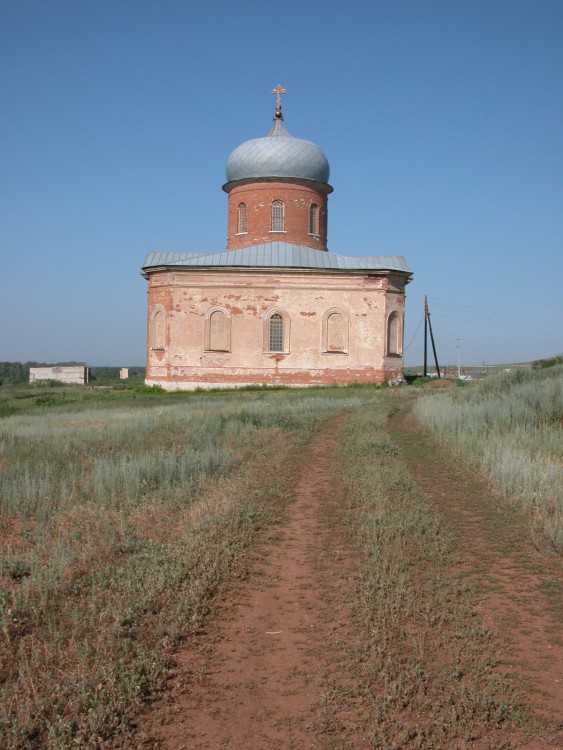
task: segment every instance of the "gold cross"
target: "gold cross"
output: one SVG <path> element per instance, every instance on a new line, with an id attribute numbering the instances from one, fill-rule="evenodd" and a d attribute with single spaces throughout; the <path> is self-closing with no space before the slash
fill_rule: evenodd
<path id="1" fill-rule="evenodd" d="M 277 95 L 277 99 L 276 110 L 279 111 L 281 110 L 281 94 L 285 94 L 286 90 L 279 84 L 274 88 L 271 93 Z"/>

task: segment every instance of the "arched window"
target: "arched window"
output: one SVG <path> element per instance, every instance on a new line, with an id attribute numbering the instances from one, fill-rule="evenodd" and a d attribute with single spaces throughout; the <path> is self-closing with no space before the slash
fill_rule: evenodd
<path id="1" fill-rule="evenodd" d="M 290 319 L 288 314 L 284 310 L 277 308 L 272 308 L 264 316 L 263 321 L 264 325 L 263 330 L 263 352 L 278 352 L 289 353 L 290 345 Z"/>
<path id="2" fill-rule="evenodd" d="M 151 329 L 151 348 L 154 350 L 165 350 L 166 346 L 166 314 L 164 309 L 158 306 L 152 314 Z"/>
<path id="3" fill-rule="evenodd" d="M 276 232 L 280 232 L 284 231 L 284 205 L 282 201 L 277 200 L 272 203 L 272 212 L 271 231 Z"/>
<path id="4" fill-rule="evenodd" d="M 244 203 L 240 203 L 238 207 L 237 222 L 237 233 L 242 234 L 247 233 L 247 205 Z"/>
<path id="5" fill-rule="evenodd" d="M 211 309 L 206 313 L 205 324 L 205 350 L 210 351 L 230 351 L 230 327 L 231 321 L 230 317 L 226 311 L 222 309 Z"/>
<path id="6" fill-rule="evenodd" d="M 319 232 L 319 209 L 317 204 L 313 203 L 310 207 L 310 216 L 309 233 L 313 235 L 318 236 Z"/>
<path id="7" fill-rule="evenodd" d="M 402 351 L 402 332 L 401 319 L 398 313 L 394 312 L 389 315 L 387 326 L 387 354 L 401 355 Z"/>
<path id="8" fill-rule="evenodd" d="M 340 313 L 335 312 L 330 314 L 327 319 L 327 351 L 331 351 L 340 352 L 344 351 L 345 346 L 344 327 L 344 319 Z"/>
<path id="9" fill-rule="evenodd" d="M 323 317 L 322 330 L 322 350 L 326 353 L 348 353 L 348 320 L 346 314 L 340 308 L 333 308 L 326 311 Z"/>
<path id="10" fill-rule="evenodd" d="M 284 350 L 284 323 L 282 315 L 278 313 L 275 313 L 269 317 L 269 350 L 275 352 L 280 352 Z"/>

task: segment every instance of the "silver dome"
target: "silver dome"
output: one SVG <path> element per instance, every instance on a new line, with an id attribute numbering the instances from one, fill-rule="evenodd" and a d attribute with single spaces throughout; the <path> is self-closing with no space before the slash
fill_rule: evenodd
<path id="1" fill-rule="evenodd" d="M 266 136 L 246 141 L 237 147 L 228 158 L 226 169 L 227 182 L 257 178 L 298 178 L 328 184 L 330 170 L 328 161 L 319 147 L 309 141 L 293 137 L 286 130 L 281 117 L 275 116 L 272 128 Z"/>

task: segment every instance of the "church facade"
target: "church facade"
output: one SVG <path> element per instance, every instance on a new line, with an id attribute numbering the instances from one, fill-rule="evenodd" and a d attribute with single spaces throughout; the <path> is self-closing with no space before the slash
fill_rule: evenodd
<path id="1" fill-rule="evenodd" d="M 227 161 L 227 181 L 222 189 L 228 194 L 227 249 L 212 253 L 150 253 L 141 271 L 148 281 L 148 323 L 146 383 L 172 390 L 253 385 L 279 385 L 297 386 L 383 382 L 402 380 L 405 287 L 412 277 L 403 256 L 348 256 L 330 252 L 327 247 L 329 179 L 329 164 L 323 152 L 312 142 L 290 136 L 284 125 L 279 94 L 284 92 L 279 85 L 273 125 L 267 136 L 244 142 L 234 150 Z"/>

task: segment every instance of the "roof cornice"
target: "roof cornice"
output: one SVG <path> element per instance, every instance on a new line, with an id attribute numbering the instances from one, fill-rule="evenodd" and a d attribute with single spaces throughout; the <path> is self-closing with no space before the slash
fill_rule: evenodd
<path id="1" fill-rule="evenodd" d="M 403 256 L 346 256 L 326 251 L 322 251 L 303 246 L 280 242 L 271 242 L 213 253 L 196 254 L 190 253 L 167 253 L 157 252 L 149 253 L 142 268 L 142 274 L 147 278 L 152 273 L 168 270 L 256 270 L 264 272 L 273 271 L 298 271 L 350 273 L 374 273 L 382 274 L 395 273 L 410 279 L 412 274 Z"/>

